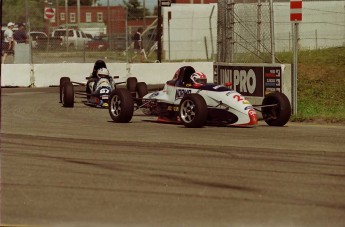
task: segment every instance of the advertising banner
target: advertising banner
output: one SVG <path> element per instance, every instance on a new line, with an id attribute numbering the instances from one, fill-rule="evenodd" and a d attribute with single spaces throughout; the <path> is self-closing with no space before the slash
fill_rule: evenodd
<path id="1" fill-rule="evenodd" d="M 245 96 L 259 97 L 263 97 L 267 94 L 276 91 L 282 92 L 282 73 L 283 67 L 279 64 L 269 64 L 245 65 L 225 63 L 214 63 L 214 82 L 217 84 L 224 84 L 231 81 L 231 88 L 235 90 Z"/>

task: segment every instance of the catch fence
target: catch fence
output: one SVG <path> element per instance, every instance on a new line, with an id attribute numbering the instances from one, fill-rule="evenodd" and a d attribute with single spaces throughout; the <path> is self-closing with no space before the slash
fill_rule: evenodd
<path id="1" fill-rule="evenodd" d="M 30 33 L 30 63 L 74 63 L 93 62 L 98 59 L 103 59 L 107 62 L 131 62 L 134 55 L 132 47 L 132 36 L 140 26 L 144 28 L 144 41 L 148 62 L 155 62 L 157 58 L 157 17 L 154 9 L 140 10 L 144 7 L 132 8 L 124 5 L 82 6 L 65 6 L 66 1 L 50 0 L 33 1 L 29 0 L 2 0 L 2 11 L 3 31 L 9 21 L 26 24 L 26 31 Z M 268 0 L 219 0 L 217 4 L 197 4 L 193 6 L 189 4 L 175 4 L 163 8 L 162 61 L 215 61 L 239 63 L 272 62 L 276 52 L 292 52 L 292 27 L 289 18 L 290 9 L 288 1 L 273 1 L 273 8 Z M 303 20 L 300 25 L 299 38 L 299 48 L 304 49 L 317 49 L 345 45 L 345 1 L 305 1 L 303 3 Z M 69 36 L 54 35 L 58 29 L 65 29 Z M 9 57 L 6 63 L 13 63 Z M 138 0 L 142 4 L 146 1 Z M 74 33 L 76 29 L 80 33 Z"/>

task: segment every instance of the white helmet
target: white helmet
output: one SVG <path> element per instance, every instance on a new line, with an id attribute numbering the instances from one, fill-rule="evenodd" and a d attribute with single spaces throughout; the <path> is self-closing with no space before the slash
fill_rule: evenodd
<path id="1" fill-rule="evenodd" d="M 100 68 L 97 72 L 97 76 L 100 78 L 104 78 L 109 77 L 110 73 L 109 75 L 109 72 L 107 68 Z"/>
<path id="2" fill-rule="evenodd" d="M 193 84 L 206 85 L 207 83 L 207 78 L 205 74 L 201 72 L 196 72 L 191 75 L 191 80 Z"/>

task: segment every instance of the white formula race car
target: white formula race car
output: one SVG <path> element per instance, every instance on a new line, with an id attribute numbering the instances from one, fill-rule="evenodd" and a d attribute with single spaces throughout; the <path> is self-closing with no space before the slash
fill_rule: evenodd
<path id="1" fill-rule="evenodd" d="M 258 122 L 257 111 L 262 112 L 263 118 L 269 126 L 284 126 L 289 120 L 291 113 L 291 108 L 289 100 L 283 93 L 277 92 L 268 94 L 263 100 L 262 105 L 254 106 L 239 93 L 231 89 L 227 86 L 212 84 L 207 84 L 193 83 L 191 76 L 197 72 L 190 66 L 184 66 L 178 70 L 173 79 L 166 82 L 163 90 L 149 93 L 146 84 L 143 82 L 137 83 L 136 87 L 137 93 L 135 97 L 126 89 L 116 89 L 111 93 L 109 101 L 109 113 L 113 121 L 120 123 L 128 123 L 132 118 L 135 109 L 143 109 L 143 113 L 157 115 L 160 122 L 166 122 L 183 123 L 186 127 L 195 128 L 201 127 L 207 124 L 212 124 L 216 123 L 239 126 L 255 126 Z"/>

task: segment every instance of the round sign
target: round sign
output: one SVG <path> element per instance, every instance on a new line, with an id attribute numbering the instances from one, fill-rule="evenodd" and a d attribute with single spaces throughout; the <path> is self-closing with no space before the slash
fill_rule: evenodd
<path id="1" fill-rule="evenodd" d="M 44 14 L 46 19 L 50 19 L 54 18 L 55 14 L 55 10 L 52 8 L 45 8 Z"/>

